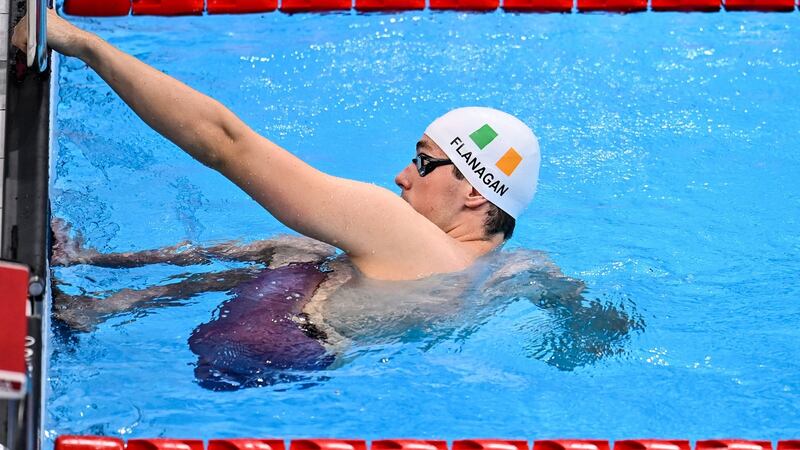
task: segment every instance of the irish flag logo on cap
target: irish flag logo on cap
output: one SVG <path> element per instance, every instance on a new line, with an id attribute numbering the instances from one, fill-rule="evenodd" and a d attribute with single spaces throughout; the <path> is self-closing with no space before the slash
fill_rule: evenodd
<path id="1" fill-rule="evenodd" d="M 474 188 L 490 201 L 513 217 L 517 217 L 533 198 L 537 184 L 540 161 L 538 139 L 526 125 L 514 116 L 495 109 L 479 107 L 468 107 L 454 110 L 437 119 L 424 132 L 446 153 Z"/>
<path id="2" fill-rule="evenodd" d="M 511 176 L 519 164 L 522 160 L 522 156 L 511 146 L 494 165 L 508 176 Z M 498 136 L 494 129 L 489 124 L 485 124 L 474 132 L 470 134 L 470 137 L 475 144 L 482 150 Z"/>

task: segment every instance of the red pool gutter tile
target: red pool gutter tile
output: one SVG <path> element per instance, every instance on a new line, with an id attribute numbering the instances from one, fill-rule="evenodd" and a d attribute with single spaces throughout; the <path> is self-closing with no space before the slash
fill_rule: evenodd
<path id="1" fill-rule="evenodd" d="M 292 440 L 290 444 L 290 450 L 367 450 L 366 441 L 362 440 L 346 439 L 301 439 L 297 440 Z"/>
<path id="2" fill-rule="evenodd" d="M 355 0 L 355 9 L 361 12 L 384 11 L 422 10 L 425 8 L 425 0 Z"/>
<path id="3" fill-rule="evenodd" d="M 376 440 L 371 442 L 370 450 L 448 450 L 447 442 L 443 440 L 430 440 L 408 439 L 384 439 L 382 440 Z"/>
<path id="4" fill-rule="evenodd" d="M 472 439 L 470 440 L 459 440 L 453 441 L 452 450 L 530 450 L 530 446 L 526 440 L 515 440 L 493 439 Z"/>
<path id="5" fill-rule="evenodd" d="M 692 450 L 690 442 L 686 440 L 652 439 L 629 439 L 625 440 L 614 441 L 613 450 Z"/>
<path id="6" fill-rule="evenodd" d="M 577 0 L 577 8 L 579 12 L 595 12 L 599 11 L 608 12 L 628 12 L 647 11 L 647 0 Z"/>
<path id="7" fill-rule="evenodd" d="M 278 6 L 278 0 L 207 0 L 207 12 L 210 14 L 238 14 L 251 13 L 268 12 L 276 10 Z"/>
<path id="8" fill-rule="evenodd" d="M 772 446 L 771 441 L 735 439 L 716 439 L 712 440 L 701 440 L 696 442 L 695 450 L 772 450 Z"/>
<path id="9" fill-rule="evenodd" d="M 282 0 L 279 10 L 286 13 L 309 12 L 322 12 L 331 11 L 350 10 L 352 6 L 351 0 Z"/>
<path id="10" fill-rule="evenodd" d="M 573 5 L 573 0 L 504 0 L 502 7 L 506 12 L 557 12 L 566 13 L 571 12 Z"/>
<path id="11" fill-rule="evenodd" d="M 61 435 L 56 439 L 55 446 L 55 450 L 124 450 L 124 444 L 122 440 L 118 438 L 98 436 L 85 436 Z"/>
<path id="12" fill-rule="evenodd" d="M 731 11 L 741 11 L 748 10 L 753 11 L 776 12 L 788 12 L 793 11 L 795 7 L 794 0 L 725 0 L 725 9 Z"/>
<path id="13" fill-rule="evenodd" d="M 155 438 L 151 439 L 132 439 L 127 441 L 126 450 L 204 450 L 204 441 L 197 439 L 178 439 Z"/>
<path id="14" fill-rule="evenodd" d="M 201 15 L 204 9 L 204 0 L 133 0 L 132 7 L 132 11 L 134 15 L 160 15 L 164 16 L 181 15 Z"/>
<path id="15" fill-rule="evenodd" d="M 538 440 L 534 441 L 533 450 L 610 450 L 609 442 L 606 440 L 591 440 L 569 439 L 561 439 L 557 440 Z"/>
<path id="16" fill-rule="evenodd" d="M 480 11 L 484 12 L 493 11 L 499 8 L 499 0 L 430 0 L 429 8 L 432 10 L 448 10 L 471 11 Z"/>
<path id="17" fill-rule="evenodd" d="M 207 450 L 285 450 L 285 444 L 283 440 L 279 439 L 266 439 L 244 438 L 237 438 L 233 439 L 213 439 L 209 441 Z"/>
<path id="18" fill-rule="evenodd" d="M 64 7 L 64 12 L 69 15 L 82 16 L 109 17 L 107 16 L 125 16 L 129 14 L 131 9 L 131 0 L 105 0 L 101 1 L 95 0 L 65 0 Z"/>
<path id="19" fill-rule="evenodd" d="M 721 0 L 651 0 L 651 7 L 653 11 L 659 11 L 706 12 L 716 12 L 721 10 Z"/>

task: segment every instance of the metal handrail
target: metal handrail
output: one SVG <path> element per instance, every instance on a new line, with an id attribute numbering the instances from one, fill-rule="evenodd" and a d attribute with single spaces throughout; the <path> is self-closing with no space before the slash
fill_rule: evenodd
<path id="1" fill-rule="evenodd" d="M 46 28 L 47 18 L 47 0 L 27 0 L 28 26 L 27 66 L 35 66 L 41 73 L 48 67 L 47 54 Z"/>

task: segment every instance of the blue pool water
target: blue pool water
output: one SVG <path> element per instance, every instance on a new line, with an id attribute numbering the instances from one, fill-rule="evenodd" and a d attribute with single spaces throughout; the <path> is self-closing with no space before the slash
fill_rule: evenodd
<path id="1" fill-rule="evenodd" d="M 417 12 L 395 14 L 264 15 L 170 18 L 73 19 L 119 47 L 225 103 L 254 128 L 325 172 L 375 183 L 394 190 L 393 175 L 408 163 L 416 141 L 431 120 L 455 106 L 486 105 L 510 111 L 529 123 L 540 138 L 543 154 L 540 188 L 507 247 L 543 250 L 569 276 L 586 282 L 585 303 L 625 312 L 630 321 L 628 333 L 608 339 L 613 350 L 599 356 L 579 350 L 593 317 L 558 314 L 512 292 L 486 313 L 465 313 L 444 327 L 430 326 L 346 348 L 337 367 L 321 372 L 316 383 L 287 383 L 232 392 L 214 392 L 197 386 L 187 340 L 195 327 L 208 320 L 227 294 L 208 293 L 160 307 L 145 307 L 111 317 L 86 333 L 55 326 L 51 334 L 45 439 L 66 433 L 143 437 L 318 436 L 376 438 L 411 436 L 450 439 L 470 437 L 703 438 L 732 436 L 776 440 L 800 436 L 800 289 L 796 281 L 800 266 L 800 152 L 800 53 L 797 14 L 720 13 L 716 14 L 553 15 L 475 14 Z M 51 197 L 53 213 L 86 234 L 87 244 L 106 252 L 151 249 L 187 240 L 204 245 L 229 239 L 256 240 L 287 231 L 241 191 L 152 132 L 81 62 L 60 57 Z M 218 261 L 204 266 L 107 269 L 84 266 L 54 269 L 65 291 L 72 293 L 137 288 L 242 265 Z"/>

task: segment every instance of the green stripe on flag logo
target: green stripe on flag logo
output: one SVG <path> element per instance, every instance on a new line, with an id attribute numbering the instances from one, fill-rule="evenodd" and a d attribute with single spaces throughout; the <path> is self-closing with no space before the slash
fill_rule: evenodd
<path id="1" fill-rule="evenodd" d="M 483 149 L 497 137 L 497 133 L 487 124 L 485 124 L 477 130 L 469 135 L 470 137 L 481 150 Z"/>

